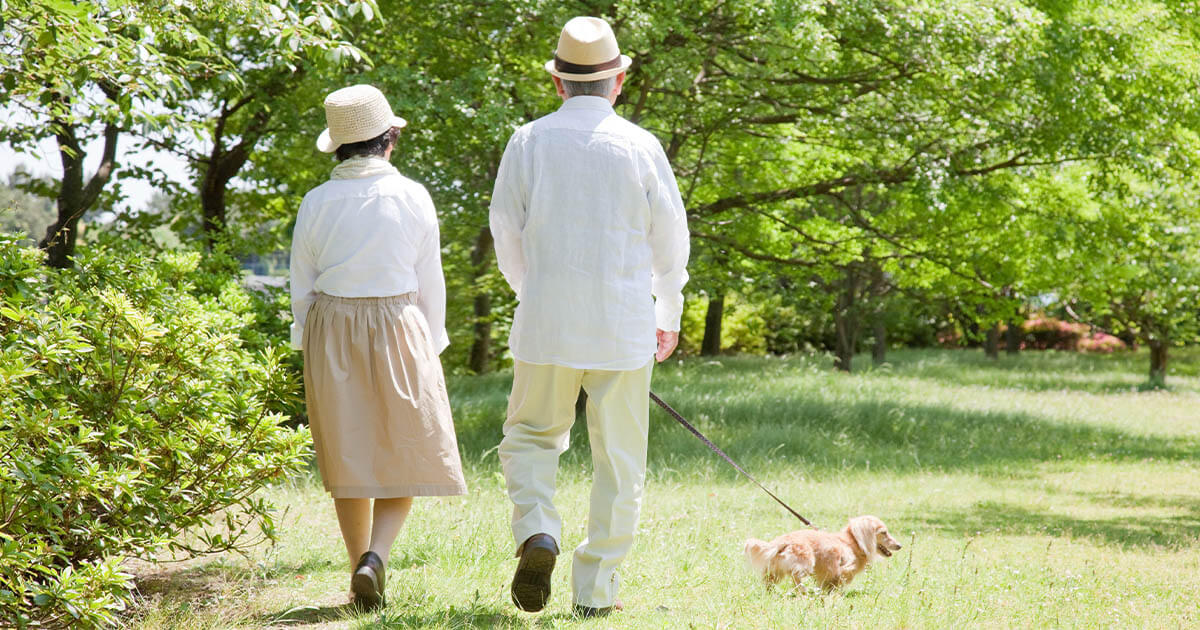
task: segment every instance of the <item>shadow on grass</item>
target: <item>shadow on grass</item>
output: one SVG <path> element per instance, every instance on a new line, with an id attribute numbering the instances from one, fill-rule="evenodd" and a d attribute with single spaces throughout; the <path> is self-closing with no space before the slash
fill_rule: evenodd
<path id="1" fill-rule="evenodd" d="M 335 621 L 343 621 L 367 614 L 351 602 L 343 605 L 333 606 L 298 606 L 286 610 L 259 616 L 254 621 L 259 627 L 314 624 Z"/>
<path id="2" fill-rule="evenodd" d="M 1200 374 L 1200 353 L 1180 351 L 1171 365 L 1166 387 L 1152 385 L 1148 379 L 1148 354 L 1142 351 L 1107 354 L 1087 354 L 1058 351 L 1027 351 L 1015 356 L 1002 355 L 999 359 L 990 359 L 977 350 L 904 349 L 891 352 L 885 364 L 876 367 L 868 356 L 856 357 L 855 375 L 902 380 L 931 380 L 946 386 L 976 386 L 1034 392 L 1071 391 L 1098 394 L 1124 394 L 1154 390 L 1200 392 L 1200 384 L 1195 377 Z M 727 370 L 752 372 L 763 360 L 747 357 L 722 357 L 719 361 Z M 788 359 L 804 361 L 813 359 Z"/>
<path id="3" fill-rule="evenodd" d="M 167 607 L 185 610 L 205 609 L 226 595 L 224 586 L 236 582 L 240 591 L 252 590 L 265 583 L 270 583 L 280 578 L 310 575 L 328 570 L 331 564 L 329 560 L 311 559 L 297 565 L 280 564 L 252 569 L 230 563 L 232 557 L 222 557 L 204 564 L 138 576 L 136 580 L 138 592 L 143 597 L 159 596 Z M 350 603 L 331 606 L 301 605 L 258 617 L 254 621 L 256 627 L 296 624 L 306 624 L 349 619 L 364 613 Z"/>
<path id="4" fill-rule="evenodd" d="M 1128 461 L 1151 458 L 1172 461 L 1192 459 L 1200 449 L 1200 438 L 1134 434 L 1101 425 L 1053 420 L 1022 412 L 972 411 L 934 402 L 915 404 L 889 399 L 888 394 L 867 392 L 846 400 L 815 390 L 769 387 L 762 391 L 739 391 L 736 378 L 719 387 L 704 379 L 685 382 L 674 379 L 662 384 L 667 401 L 738 461 L 756 470 L 799 468 L 812 474 L 879 468 L 895 471 L 924 470 L 969 470 L 1018 474 L 1031 463 L 1062 460 Z M 651 409 L 649 470 L 684 473 L 725 467 L 713 454 L 660 410 Z M 504 409 L 501 396 L 488 409 L 455 410 L 463 459 L 494 469 Z M 586 422 L 578 421 L 572 429 L 571 442 L 576 445 L 563 456 L 565 463 L 586 464 L 589 457 L 586 445 Z"/>
<path id="5" fill-rule="evenodd" d="M 1115 507 L 1128 508 L 1153 508 L 1182 510 L 1192 512 L 1200 519 L 1200 497 L 1186 496 L 1140 495 L 1121 492 L 1112 491 L 1108 492 L 1073 492 L 1072 494 L 1090 501 Z"/>
<path id="6" fill-rule="evenodd" d="M 311 557 L 297 565 L 293 565 L 281 563 L 271 563 L 263 570 L 260 576 L 265 579 L 293 578 L 298 575 L 306 575 L 329 571 L 333 565 L 333 561 L 320 557 Z M 225 559 L 221 559 L 210 565 L 214 568 Z"/>
<path id="7" fill-rule="evenodd" d="M 1021 371 L 1019 365 L 1008 368 L 992 366 L 975 370 L 969 375 L 953 375 L 951 370 L 922 369 L 897 377 L 901 378 L 949 383 L 961 386 L 973 386 L 1031 392 L 1069 391 L 1101 395 L 1124 394 L 1151 391 L 1171 391 L 1170 387 L 1165 388 L 1152 386 L 1143 379 L 1136 379 L 1110 374 L 1101 374 L 1076 380 L 1048 379 L 1036 373 Z"/>
<path id="8" fill-rule="evenodd" d="M 144 597 L 158 595 L 166 599 L 199 599 L 208 595 L 214 590 L 213 585 L 214 575 L 220 571 L 206 565 L 137 576 L 136 581 L 137 592 Z"/>
<path id="9" fill-rule="evenodd" d="M 930 526 L 967 537 L 977 534 L 1028 535 L 1090 539 L 1103 544 L 1134 548 L 1159 547 L 1175 551 L 1194 547 L 1200 537 L 1200 514 L 1155 517 L 1151 516 L 1128 516 L 1100 519 L 1077 518 L 1068 515 L 1037 512 L 1020 506 L 990 501 L 977 503 L 969 512 L 949 511 L 925 516 L 922 520 Z"/>
<path id="10" fill-rule="evenodd" d="M 545 613 L 534 616 L 521 614 L 510 609 L 506 610 L 477 604 L 471 605 L 452 605 L 448 608 L 432 610 L 428 609 L 404 609 L 398 610 L 386 609 L 378 614 L 371 627 L 404 628 L 446 627 L 451 628 L 550 628 L 559 626 L 563 622 L 575 619 L 571 615 L 564 613 L 549 614 Z"/>
<path id="11" fill-rule="evenodd" d="M 1200 449 L 1200 439 L 1138 435 L 1103 426 L 1055 421 L 1020 412 L 974 412 L 936 404 L 905 404 L 882 399 L 853 401 L 821 400 L 817 393 L 791 397 L 752 396 L 724 403 L 718 412 L 684 398 L 674 403 L 678 411 L 693 418 L 712 416 L 697 426 L 735 458 L 739 457 L 758 466 L 775 467 L 803 466 L 814 472 L 878 468 L 897 471 L 931 469 L 1015 472 L 1029 463 L 1062 460 L 1094 460 L 1125 461 L 1151 458 L 1170 461 L 1191 460 Z M 714 456 L 662 413 L 655 412 L 650 435 L 652 465 L 684 468 Z"/>

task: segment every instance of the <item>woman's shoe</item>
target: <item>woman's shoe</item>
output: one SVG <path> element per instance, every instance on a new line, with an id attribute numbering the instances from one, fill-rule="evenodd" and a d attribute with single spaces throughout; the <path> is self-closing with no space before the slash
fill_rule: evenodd
<path id="1" fill-rule="evenodd" d="M 385 568 L 382 560 L 375 552 L 367 551 L 361 556 L 352 576 L 351 587 L 355 604 L 369 610 L 383 606 L 385 602 L 384 592 L 385 584 Z"/>

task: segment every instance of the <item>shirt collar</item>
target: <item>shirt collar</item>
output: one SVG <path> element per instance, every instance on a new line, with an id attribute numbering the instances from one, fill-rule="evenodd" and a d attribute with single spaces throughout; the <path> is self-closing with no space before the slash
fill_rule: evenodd
<path id="1" fill-rule="evenodd" d="M 607 98 L 595 96 L 580 95 L 569 98 L 564 102 L 559 111 L 585 110 L 591 110 L 600 111 L 608 113 L 614 113 L 613 107 L 609 102 Z"/>

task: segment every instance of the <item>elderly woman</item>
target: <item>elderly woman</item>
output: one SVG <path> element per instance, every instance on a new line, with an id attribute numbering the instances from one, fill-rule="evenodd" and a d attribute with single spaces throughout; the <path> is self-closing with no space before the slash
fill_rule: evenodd
<path id="1" fill-rule="evenodd" d="M 466 493 L 439 353 L 449 344 L 445 328 L 445 286 L 441 267 L 438 222 L 430 196 L 421 185 L 401 175 L 388 161 L 405 120 L 394 115 L 384 95 L 372 86 L 358 85 L 334 91 L 324 101 L 328 128 L 318 137 L 317 148 L 338 157 L 329 180 L 305 195 L 296 220 L 291 253 L 292 345 L 303 350 L 306 402 L 318 466 L 326 490 L 331 493 L 352 569 L 351 588 L 355 603 L 371 608 L 384 604 L 385 569 L 391 547 L 411 507 L 413 496 L 462 495 Z"/>

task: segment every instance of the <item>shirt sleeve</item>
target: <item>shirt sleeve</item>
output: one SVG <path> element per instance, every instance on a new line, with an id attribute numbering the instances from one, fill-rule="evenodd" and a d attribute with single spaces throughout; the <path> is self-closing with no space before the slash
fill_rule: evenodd
<path id="1" fill-rule="evenodd" d="M 317 297 L 313 287 L 318 274 L 315 257 L 307 239 L 306 205 L 302 202 L 293 232 L 289 266 L 291 303 L 293 320 L 290 331 L 291 348 L 298 350 L 303 350 L 303 333 L 308 312 Z"/>
<path id="2" fill-rule="evenodd" d="M 419 202 L 422 206 L 421 215 L 426 221 L 426 233 L 419 250 L 419 256 L 414 267 L 418 283 L 417 306 L 425 317 L 428 324 L 436 352 L 440 355 L 450 343 L 445 325 L 446 315 L 446 288 L 441 260 L 440 231 L 436 213 L 432 200 L 426 191 L 422 189 Z"/>
<path id="3" fill-rule="evenodd" d="M 496 179 L 490 206 L 489 223 L 494 242 L 498 268 L 519 300 L 526 269 L 521 239 L 526 215 L 525 197 L 522 193 L 524 187 L 520 179 L 521 148 L 516 134 L 510 139 L 501 160 Z"/>
<path id="4" fill-rule="evenodd" d="M 655 141 L 652 151 L 653 172 L 648 191 L 648 197 L 651 213 L 651 225 L 648 239 L 652 254 L 652 293 L 655 298 L 655 315 L 657 328 L 666 331 L 679 331 L 684 299 L 682 290 L 689 277 L 686 269 L 690 248 L 690 235 L 686 221 L 686 214 L 672 169 L 660 145 Z"/>

